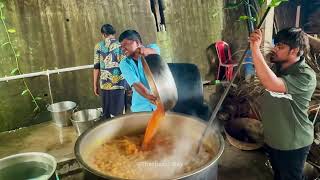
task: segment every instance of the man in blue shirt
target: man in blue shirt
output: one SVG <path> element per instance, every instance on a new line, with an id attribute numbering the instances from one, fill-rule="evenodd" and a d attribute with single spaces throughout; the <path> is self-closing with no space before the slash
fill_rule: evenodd
<path id="1" fill-rule="evenodd" d="M 132 103 L 131 110 L 133 112 L 141 112 L 152 111 L 156 109 L 156 107 L 154 104 L 156 97 L 151 94 L 150 88 L 144 72 L 143 67 L 141 60 L 141 56 L 147 56 L 151 54 L 160 54 L 160 48 L 155 44 L 151 44 L 145 47 L 143 46 L 142 42 L 141 37 L 137 31 L 133 30 L 126 30 L 119 36 L 119 40 L 121 44 L 121 48 L 127 57 L 120 62 L 120 69 L 124 77 L 130 86 L 133 87 Z M 139 47 L 141 50 L 137 51 Z"/>

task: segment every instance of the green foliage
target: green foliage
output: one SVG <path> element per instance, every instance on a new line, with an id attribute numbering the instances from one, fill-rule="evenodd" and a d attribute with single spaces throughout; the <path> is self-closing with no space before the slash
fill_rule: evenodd
<path id="1" fill-rule="evenodd" d="M 7 31 L 10 33 L 16 33 L 16 30 L 14 29 L 8 29 Z"/>
<path id="2" fill-rule="evenodd" d="M 26 90 L 24 90 L 21 94 L 22 96 L 26 95 L 29 91 L 27 88 Z"/>
<path id="3" fill-rule="evenodd" d="M 2 47 L 9 44 L 9 42 L 6 42 L 2 44 L 1 47 Z"/>
<path id="4" fill-rule="evenodd" d="M 258 22 L 260 19 L 258 14 L 257 9 L 250 4 L 249 5 L 248 0 L 240 0 L 234 3 L 230 3 L 226 4 L 225 9 L 236 9 L 240 7 L 242 5 L 247 4 L 251 10 L 252 9 L 255 12 L 256 16 L 256 17 L 241 15 L 243 16 L 239 16 L 239 20 L 243 21 L 247 21 L 247 20 L 255 22 Z M 287 0 L 272 0 L 270 4 L 268 6 L 273 8 L 278 6 L 283 2 L 289 1 Z M 262 6 L 267 2 L 264 0 L 257 0 L 260 7 L 264 7 Z"/>
<path id="5" fill-rule="evenodd" d="M 272 0 L 270 4 L 269 3 L 269 7 L 275 7 L 279 6 L 282 2 L 286 2 L 289 0 Z"/>
<path id="6" fill-rule="evenodd" d="M 2 47 L 8 45 L 13 55 L 15 60 L 16 66 L 10 73 L 11 75 L 15 75 L 17 74 L 21 75 L 22 73 L 19 67 L 19 65 L 18 58 L 20 57 L 20 53 L 15 49 L 17 49 L 16 46 L 17 41 L 13 41 L 10 36 L 16 33 L 16 29 L 12 28 L 9 28 L 8 30 L 5 20 L 6 19 L 3 13 L 3 10 L 5 6 L 3 2 L 0 2 L 0 21 L 4 30 L 5 33 L 6 31 L 6 42 L 5 42 L 0 46 Z M 43 98 L 39 97 L 34 97 L 28 85 L 25 80 L 26 79 L 22 79 L 25 89 L 21 94 L 23 96 L 27 95 L 28 94 L 31 96 L 32 100 L 32 101 L 35 105 L 34 112 L 38 112 L 40 109 L 40 108 L 37 101 L 41 100 Z"/>
<path id="7" fill-rule="evenodd" d="M 258 2 L 260 6 L 261 7 L 265 2 L 265 0 L 258 0 Z"/>
<path id="8" fill-rule="evenodd" d="M 41 110 L 40 109 L 39 106 L 36 106 L 33 111 L 33 112 L 37 112 Z"/>
<path id="9" fill-rule="evenodd" d="M 217 15 L 218 17 L 219 12 L 215 12 L 217 13 L 212 14 L 212 18 L 216 17 Z"/>
<path id="10" fill-rule="evenodd" d="M 240 5 L 244 4 L 248 4 L 248 1 L 246 0 L 241 0 L 235 3 L 227 3 L 225 7 L 225 9 L 234 9 L 240 7 Z M 282 2 L 288 2 L 288 0 L 272 0 L 270 4 L 268 5 L 271 7 L 275 7 L 279 6 Z M 261 7 L 265 4 L 265 0 L 257 0 L 260 7 Z"/>
<path id="11" fill-rule="evenodd" d="M 19 73 L 19 69 L 18 68 L 14 68 L 10 73 L 11 75 L 15 75 L 18 71 Z"/>
<path id="12" fill-rule="evenodd" d="M 255 23 L 256 19 L 257 18 L 246 16 L 241 16 L 240 15 L 239 20 L 245 20 L 254 21 Z"/>
<path id="13" fill-rule="evenodd" d="M 42 100 L 42 98 L 40 97 L 36 97 L 35 100 Z"/>

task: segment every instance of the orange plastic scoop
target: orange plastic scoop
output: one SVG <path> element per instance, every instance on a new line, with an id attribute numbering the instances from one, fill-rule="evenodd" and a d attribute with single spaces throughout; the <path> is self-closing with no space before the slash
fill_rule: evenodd
<path id="1" fill-rule="evenodd" d="M 156 104 L 157 106 L 157 108 L 153 113 L 148 123 L 144 137 L 143 143 L 142 146 L 142 150 L 144 150 L 148 149 L 148 145 L 149 145 L 152 139 L 156 133 L 159 125 L 161 121 L 162 120 L 163 120 L 165 115 L 165 111 L 163 106 L 158 100 Z"/>

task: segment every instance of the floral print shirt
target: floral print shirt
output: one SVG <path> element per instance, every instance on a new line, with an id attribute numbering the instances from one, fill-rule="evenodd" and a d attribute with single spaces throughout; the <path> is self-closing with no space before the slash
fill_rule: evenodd
<path id="1" fill-rule="evenodd" d="M 94 51 L 94 68 L 100 70 L 100 87 L 102 90 L 106 90 L 125 89 L 126 83 L 125 79 L 124 79 L 120 70 L 119 65 L 120 61 L 125 58 L 120 48 L 120 44 L 116 39 L 112 38 L 107 38 L 103 41 L 101 41 L 95 46 Z"/>

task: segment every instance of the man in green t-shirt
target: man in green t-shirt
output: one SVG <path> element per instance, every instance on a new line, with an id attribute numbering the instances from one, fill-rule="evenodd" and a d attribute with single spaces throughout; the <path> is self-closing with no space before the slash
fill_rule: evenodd
<path id="1" fill-rule="evenodd" d="M 261 83 L 266 89 L 261 98 L 261 116 L 264 129 L 265 142 L 268 146 L 270 161 L 274 171 L 274 179 L 279 180 L 299 180 L 303 179 L 303 168 L 311 145 L 313 141 L 313 124 L 308 118 L 307 112 L 311 98 L 316 86 L 316 77 L 315 73 L 305 62 L 303 55 L 309 48 L 309 43 L 306 34 L 299 28 L 287 28 L 278 32 L 274 39 L 275 45 L 271 53 L 271 61 L 274 65 L 273 68 L 269 68 L 260 50 L 262 38 L 262 34 L 260 30 L 256 30 L 251 34 L 249 39 L 252 56 L 257 75 Z"/>

